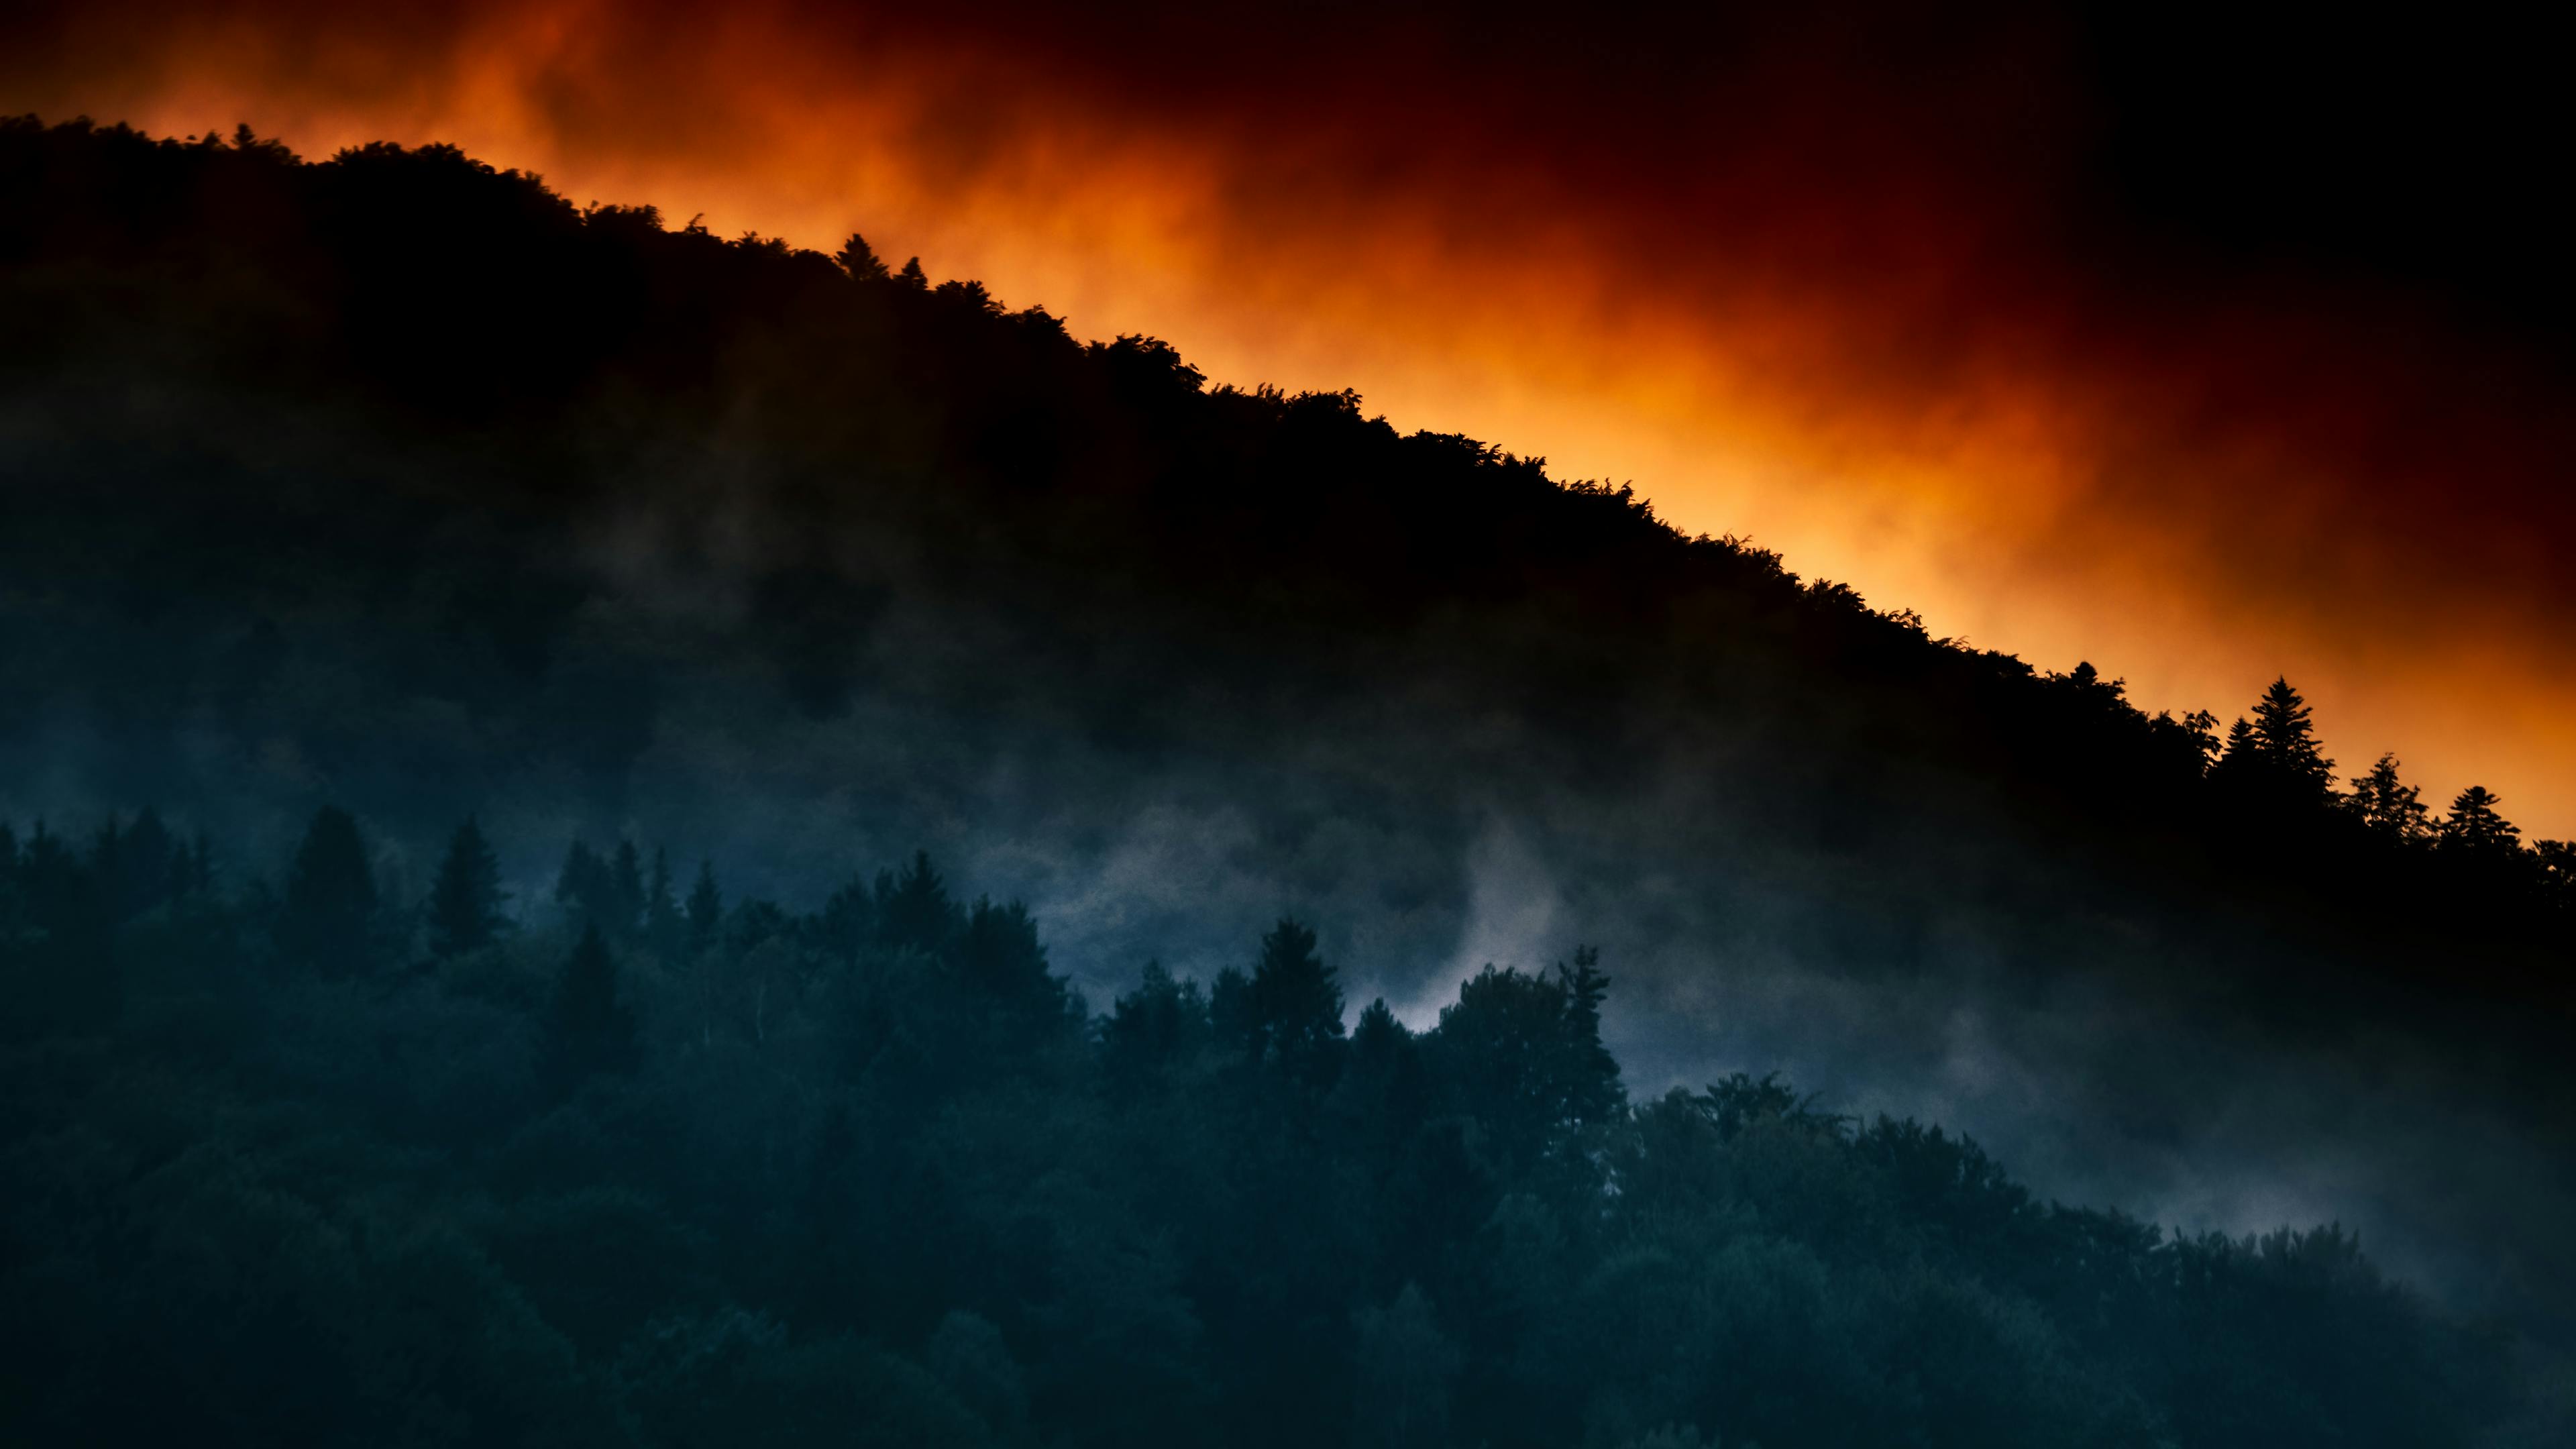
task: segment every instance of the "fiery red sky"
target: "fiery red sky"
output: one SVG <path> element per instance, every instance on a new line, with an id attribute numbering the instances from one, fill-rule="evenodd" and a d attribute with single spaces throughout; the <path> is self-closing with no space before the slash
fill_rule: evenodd
<path id="1" fill-rule="evenodd" d="M 364 140 L 450 141 L 495 164 L 537 171 L 577 201 L 656 202 L 670 217 L 830 249 L 847 235 L 1066 317 L 1077 335 L 1159 334 L 1219 381 L 1355 389 L 1399 426 L 1466 432 L 1549 461 L 1558 476 L 1631 480 L 1682 528 L 1744 534 L 1949 634 L 2060 669 L 2089 658 L 2148 706 L 2237 712 L 2278 671 L 2303 687 L 2346 774 L 2393 748 L 2430 800 L 2485 782 L 2532 833 L 2576 835 L 2576 510 L 2563 297 L 2514 291 L 2565 239 L 2508 200 L 2521 157 L 2512 38 L 2370 50 L 2210 28 L 2120 32 L 2045 9 L 1824 21 L 1437 6 L 978 8 L 932 17 L 810 5 L 432 4 L 374 14 L 272 2 L 82 8 L 0 24 L 0 110 L 98 117 L 180 136 L 244 122 L 313 156 Z"/>

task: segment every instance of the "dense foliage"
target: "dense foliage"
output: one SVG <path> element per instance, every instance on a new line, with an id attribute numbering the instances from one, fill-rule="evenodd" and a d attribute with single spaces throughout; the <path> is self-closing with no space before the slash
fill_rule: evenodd
<path id="1" fill-rule="evenodd" d="M 1204 986 L 1158 968 L 1097 1015 L 1068 993 L 1025 910 L 958 898 L 926 859 L 844 886 L 811 912 L 723 896 L 710 873 L 682 900 L 659 852 L 570 850 L 553 903 L 509 910 L 479 863 L 490 848 L 470 822 L 420 900 L 380 892 L 357 823 L 326 809 L 271 886 L 145 814 L 85 840 L 0 834 L 0 988 L 11 1002 L 0 1084 L 0 1439 L 26 1443 L 1143 1445 L 2435 1445 L 2467 1442 L 2508 1410 L 2490 1349 L 2385 1282 L 2338 1229 L 2172 1238 L 2123 1214 L 2038 1203 L 1972 1142 L 1914 1122 L 1837 1117 L 1766 1076 L 1630 1103 L 1598 1030 L 1607 979 L 1591 952 L 1544 972 L 1486 968 L 1420 1033 L 1376 1001 L 1349 1021 L 1336 971 L 1293 920 Z"/>
<path id="2" fill-rule="evenodd" d="M 1624 487 L 1570 483 L 1465 437 L 1395 431 L 1348 394 L 1217 388 L 1152 338 L 1080 343 L 1056 319 L 848 244 L 834 258 L 570 200 L 445 148 L 363 147 L 311 164 L 249 134 L 187 142 L 17 120 L 0 137 L 0 809 L 30 831 L 0 851 L 2 1438 L 425 1441 L 1725 1444 L 2565 1442 L 2513 1400 L 2530 1343 L 2427 1313 L 2332 1228 L 2228 1242 L 2034 1201 L 1964 1139 L 1901 1122 L 1843 1120 L 1760 1078 L 1630 1102 L 1603 1037 L 1645 1082 L 1749 1011 L 1886 1086 L 1948 1064 L 1951 1006 L 1973 1001 L 2011 1046 L 1977 1128 L 2072 1122 L 2111 1156 L 2185 1159 L 2222 1134 L 2273 1181 L 2315 1176 L 2469 1262 L 2445 1287 L 2545 1340 L 2576 1303 L 2569 847 L 2526 840 L 2482 788 L 2433 810 L 2388 758 L 2336 766 L 2286 679 L 2238 720 L 2145 713 L 2089 664 L 2059 673 L 1946 639 L 1740 539 L 1682 536 Z M 1348 1001 L 1327 962 L 1417 983 L 1463 938 L 1488 817 L 1551 833 L 1544 888 L 1618 966 L 1475 975 L 1430 1031 Z M 860 883 L 838 871 L 921 840 L 1046 906 L 1052 959 L 1024 910 L 954 899 L 926 862 Z M 696 842 L 727 866 L 575 844 L 537 890 L 529 861 L 582 832 Z M 92 832 L 107 807 L 146 798 L 231 846 L 142 817 Z M 1061 976 L 1078 939 L 1094 1010 Z"/>
<path id="3" fill-rule="evenodd" d="M 2326 948 L 2308 963 L 2345 985 L 2354 960 L 2413 969 L 2439 946 L 2441 987 L 2562 999 L 2576 858 L 2564 841 L 2525 842 L 2481 786 L 2433 812 L 2384 754 L 2345 788 L 2286 679 L 2239 719 L 2143 712 L 2088 663 L 2059 674 L 1945 639 L 1740 539 L 1680 535 L 1627 487 L 1551 481 L 1543 465 L 1454 434 L 1398 434 L 1350 394 L 1212 388 L 1167 345 L 1145 336 L 1081 344 L 1043 309 L 1007 310 L 978 283 L 891 269 L 857 236 L 835 256 L 666 226 L 652 207 L 585 207 L 444 147 L 363 146 L 313 164 L 243 130 L 230 141 L 0 121 L 0 381 L 53 431 L 26 427 L 0 558 L 34 583 L 1 619 L 27 691 L 0 725 L 34 729 L 53 695 L 113 695 L 116 710 L 86 722 L 135 746 L 118 764 L 187 790 L 169 735 L 208 725 L 293 741 L 308 769 L 411 813 L 387 774 L 489 775 L 495 760 L 545 757 L 612 798 L 709 651 L 745 654 L 780 711 L 838 720 L 867 705 L 897 594 L 915 594 L 997 660 L 962 728 L 994 733 L 1003 695 L 1049 700 L 1082 733 L 1133 747 L 1246 756 L 1276 721 L 1430 669 L 1460 676 L 1465 700 L 1559 732 L 1546 772 L 1586 780 L 1667 763 L 1676 716 L 1735 749 L 1735 792 L 1774 850 L 1900 852 L 1969 820 L 1979 839 L 2081 851 L 2126 891 L 2281 918 Z M 1969 883 L 1913 860 L 1908 890 L 1957 898 Z M 88 599 L 70 567 L 121 580 L 113 598 Z M 1857 913 L 1900 935 L 1911 901 Z"/>

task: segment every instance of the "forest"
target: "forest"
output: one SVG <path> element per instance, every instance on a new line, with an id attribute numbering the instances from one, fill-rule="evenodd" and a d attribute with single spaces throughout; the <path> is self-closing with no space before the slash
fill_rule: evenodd
<path id="1" fill-rule="evenodd" d="M 1633 489 L 1371 416 L 1355 394 L 1215 385 L 1155 338 L 1076 339 L 1060 319 L 849 240 L 833 256 L 569 197 L 445 147 L 364 146 L 313 162 L 246 130 L 188 138 L 0 119 L 0 942 L 8 1440 L 469 1440 L 1572 1444 L 2563 1443 L 2576 1406 L 2576 1140 L 2576 854 L 2524 835 L 2485 789 L 2426 800 L 2386 741 L 2337 761 L 2288 677 L 2234 710 L 2146 711 L 2094 664 L 2048 669 L 1929 629 L 1742 538 L 1677 532 Z"/>
<path id="2" fill-rule="evenodd" d="M 0 1065 L 6 1194 L 0 1433 L 18 1443 L 1809 1445 L 2439 1445 L 2515 1428 L 2515 1380 L 2494 1339 L 2433 1315 L 2331 1225 L 2244 1237 L 2167 1234 L 2126 1214 L 2039 1201 L 1971 1140 L 1913 1121 L 1839 1115 L 1775 1077 L 1738 1075 L 1632 1102 L 1599 1032 L 1610 969 L 1589 949 L 1543 970 L 1485 967 L 1418 1033 L 1377 1000 L 1355 1011 L 1309 928 L 1284 918 L 1206 983 L 1147 964 L 1137 986 L 1095 1013 L 1056 975 L 1026 909 L 961 896 L 927 859 L 846 882 L 810 911 L 728 894 L 704 865 L 683 885 L 665 851 L 571 844 L 548 900 L 510 902 L 489 840 L 465 820 L 417 901 L 382 893 L 361 823 L 326 806 L 279 869 L 260 873 L 144 812 L 75 842 L 46 828 L 0 834 L 0 925 L 12 1011 Z"/>

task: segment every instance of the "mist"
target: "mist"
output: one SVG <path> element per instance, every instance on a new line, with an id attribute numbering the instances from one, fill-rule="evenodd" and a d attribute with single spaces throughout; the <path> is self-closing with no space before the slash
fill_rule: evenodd
<path id="1" fill-rule="evenodd" d="M 856 236 L 833 257 L 567 200 L 450 150 L 374 147 L 310 165 L 249 134 L 209 144 L 17 121 L 0 134 L 28 221 L 0 239 L 0 321 L 27 344 L 0 362 L 0 821 L 78 842 L 143 809 L 209 842 L 247 1006 L 204 1029 L 237 1032 L 251 1082 L 360 1101 L 392 1140 L 440 1143 L 499 1195 L 598 1192 L 561 1174 L 628 1154 L 649 1113 L 684 1099 L 689 1150 L 659 1164 L 712 1232 L 765 1241 L 791 1197 L 884 1227 L 949 1177 L 849 1174 L 852 1155 L 960 1152 L 980 1181 L 1011 1181 L 1029 1124 L 1099 1108 L 1041 1149 L 1136 1130 L 1135 1186 L 1200 1172 L 1189 1132 L 1380 1153 L 1363 1177 L 1440 1244 L 1404 1270 L 1470 1295 L 1459 1243 L 1511 1244 L 1549 1193 L 1581 1224 L 1611 1162 L 1667 1128 L 1755 1175 L 1819 1152 L 1863 1219 L 1904 1198 L 1833 1154 L 1932 1154 L 1941 1188 L 1986 1193 L 2002 1171 L 2046 1199 L 2184 1230 L 2170 1251 L 2302 1264 L 2412 1325 L 2339 1233 L 2244 1241 L 2282 1226 L 2354 1229 L 2373 1260 L 2453 1316 L 2551 1341 L 2568 1331 L 2567 857 L 2421 820 L 2382 829 L 2341 792 L 2288 679 L 2224 742 L 2214 717 L 2142 710 L 2104 670 L 2051 671 L 1956 640 L 1744 538 L 1678 532 L 1642 497 L 1458 435 L 1397 430 L 1353 393 L 1226 389 L 1152 337 L 1079 340 L 1054 316 L 887 264 Z M 785 1327 L 698 1326 L 779 1347 L 817 1323 L 946 1363 L 1002 1320 L 1028 1340 L 1060 1323 L 996 1287 L 930 1282 L 912 1299 L 774 1300 Z M 1070 1167 L 995 1213 L 1110 1236 L 1030 1281 L 1186 1296 L 1159 1240 Z M 1397 1275 L 1358 1300 L 1186 1299 L 1248 1343 L 1290 1323 L 1313 1362 L 1356 1373 L 1337 1336 L 1446 1333 Z M 685 950 L 585 903 L 573 843 L 711 875 L 732 910 Z M 435 881 L 453 881 L 470 817 L 519 937 L 413 961 Z M 1571 1105 L 1522 1128 L 1463 1027 L 1538 1012 Z M 369 904 L 342 962 L 297 943 L 297 909 L 332 850 Z M 1738 1203 L 1688 1252 L 1761 1281 L 1825 1281 L 1810 1249 L 1739 1236 Z M 1271 1225 L 1338 1263 L 1328 1210 L 1279 1223 L 1207 1213 L 1197 1263 L 1253 1262 Z M 1281 1157 L 1217 1192 L 1338 1192 L 1345 1178 Z M 1610 1254 L 1563 1290 L 1624 1322 L 1626 1298 L 1584 1298 L 1653 1259 Z M 748 1026 L 707 1005 L 718 965 L 759 978 Z M 558 1304 L 567 1354 L 646 1353 Z M 866 945 L 789 948 L 838 913 L 872 922 Z M 1146 1132 L 1202 1095 L 1243 1118 Z M 1400 1106 L 1428 1080 L 1485 1115 Z M 1385 1076 L 1331 1086 L 1366 1034 Z M 2068 1213 L 2060 1229 L 2131 1240 L 2127 1219 Z M 1247 1367 L 1238 1412 L 1295 1397 Z M 1604 1398 L 1595 1438 L 1657 1428 Z M 1084 1403 L 1079 1355 L 1052 1361 L 1059 1402 Z M 161 1019 L 134 1041 L 217 1054 Z M 944 1263 L 1010 1254 L 935 1244 L 912 1255 Z M 849 1258 L 843 1287 L 898 1271 Z"/>

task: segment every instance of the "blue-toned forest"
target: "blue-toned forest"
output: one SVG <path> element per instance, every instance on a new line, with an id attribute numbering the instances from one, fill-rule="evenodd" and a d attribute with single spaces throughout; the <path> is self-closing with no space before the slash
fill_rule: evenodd
<path id="1" fill-rule="evenodd" d="M 1738 538 L 1681 535 L 1632 491 L 1370 416 L 1356 395 L 1216 387 L 1153 338 L 1078 342 L 1056 318 L 849 243 L 833 257 L 570 199 L 446 148 L 368 147 L 309 162 L 249 133 L 190 143 L 30 118 L 0 123 L 0 1443 L 1658 1446 L 2554 1444 L 2572 1418 L 2576 854 L 2522 834 L 2487 790 L 2426 801 L 2390 755 L 2335 762 L 2286 677 L 2234 718 L 2139 709 L 2116 677 L 1978 650 Z"/>
<path id="2" fill-rule="evenodd" d="M 0 837 L 13 1021 L 5 1052 L 6 1412 L 13 1437 L 86 1442 L 820 1444 L 2425 1444 L 2463 1442 L 2504 1408 L 2506 1364 L 2392 1284 L 2335 1228 L 2173 1238 L 2122 1213 L 2039 1202 L 1972 1142 L 1920 1122 L 1836 1116 L 1775 1079 L 1740 1076 L 1632 1103 L 1598 1029 L 1611 975 L 1591 951 L 1544 971 L 1484 970 L 1419 1034 L 1377 1001 L 1354 1010 L 1307 927 L 1285 919 L 1206 983 L 1158 967 L 1097 1014 L 1068 994 L 1025 910 L 961 897 L 922 856 L 798 912 L 675 873 L 663 852 L 571 846 L 540 928 L 514 929 L 491 844 L 467 821 L 419 903 L 382 898 L 359 824 L 325 809 L 280 873 L 249 878 L 147 814 L 84 839 Z"/>

